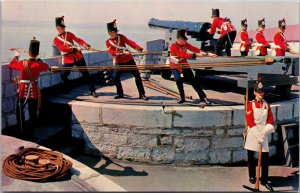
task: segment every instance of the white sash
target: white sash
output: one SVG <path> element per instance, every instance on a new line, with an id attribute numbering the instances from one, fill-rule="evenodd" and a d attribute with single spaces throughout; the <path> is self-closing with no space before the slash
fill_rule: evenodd
<path id="1" fill-rule="evenodd" d="M 118 45 L 117 45 L 111 40 L 109 40 L 109 43 L 114 47 L 121 50 L 127 50 L 127 48 L 122 46 L 120 46 L 120 36 L 118 33 Z M 113 64 L 115 67 L 116 63 L 116 57 L 113 57 Z"/>
<path id="2" fill-rule="evenodd" d="M 57 36 L 57 40 L 58 39 L 64 43 L 65 46 L 66 44 L 70 46 L 74 46 L 72 43 L 66 40 L 67 36 L 67 32 L 66 31 L 65 39 L 64 39 L 59 36 Z M 71 52 L 66 52 L 60 51 L 62 56 L 63 55 L 70 53 Z"/>

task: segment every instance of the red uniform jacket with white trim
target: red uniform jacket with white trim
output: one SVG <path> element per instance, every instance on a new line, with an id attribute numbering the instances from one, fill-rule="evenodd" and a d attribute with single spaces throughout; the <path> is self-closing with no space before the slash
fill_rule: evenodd
<path id="1" fill-rule="evenodd" d="M 13 58 L 10 63 L 9 66 L 11 69 L 19 71 L 20 78 L 19 91 L 19 98 L 26 98 L 27 94 L 29 93 L 28 97 L 33 99 L 37 99 L 38 97 L 38 84 L 37 80 L 41 72 L 47 71 L 48 70 L 48 66 L 47 64 L 42 62 L 43 61 L 38 61 L 34 59 L 25 60 L 19 61 L 16 60 L 16 58 Z M 26 60 L 28 63 L 28 68 L 34 81 L 35 82 L 31 82 L 31 89 L 29 90 L 30 81 L 31 81 L 26 72 L 23 64 Z"/>
<path id="2" fill-rule="evenodd" d="M 215 17 L 213 20 L 210 30 L 210 34 L 214 34 L 215 33 L 217 28 L 220 29 L 220 37 L 218 38 L 221 38 L 227 34 L 228 33 L 232 31 L 236 31 L 236 30 L 232 23 L 228 21 L 227 21 L 223 18 L 219 18 Z"/>
<path id="3" fill-rule="evenodd" d="M 72 32 L 66 32 L 57 36 L 61 37 L 64 41 L 65 40 L 73 45 L 71 45 L 57 38 L 59 37 L 55 37 L 53 41 L 54 43 L 61 52 L 63 56 L 62 61 L 63 64 L 71 64 L 75 62 L 74 59 L 74 57 L 77 62 L 79 60 L 84 57 L 82 53 L 77 51 L 75 52 L 73 52 L 73 50 L 72 46 L 74 45 L 74 41 L 78 43 L 80 45 L 84 47 L 90 47 L 90 45 L 80 38 L 76 37 Z"/>
<path id="4" fill-rule="evenodd" d="M 118 34 L 120 41 L 119 43 L 118 41 L 118 37 L 114 39 L 109 38 L 106 42 L 106 46 L 110 55 L 113 57 L 114 57 L 114 63 L 125 63 L 130 61 L 134 59 L 133 58 L 132 55 L 121 55 L 117 56 L 116 54 L 122 51 L 126 50 L 126 45 L 128 45 L 134 49 L 137 50 L 141 49 L 141 48 L 138 44 L 121 34 Z M 111 44 L 110 42 L 111 40 L 114 45 Z M 115 45 L 118 46 L 120 48 L 114 46 Z M 120 47 L 124 47 L 122 48 L 121 49 Z"/>
<path id="5" fill-rule="evenodd" d="M 262 44 L 261 45 L 257 45 L 259 46 L 256 48 L 260 50 L 260 55 L 264 56 L 268 54 L 267 49 L 265 46 L 269 46 L 269 44 L 267 40 L 266 40 L 264 35 L 263 32 L 258 31 L 255 36 L 255 38 L 258 44 Z"/>
<path id="6" fill-rule="evenodd" d="M 187 60 L 189 58 L 193 58 L 193 53 L 187 53 L 187 50 L 189 50 L 195 53 L 199 53 L 201 51 L 199 48 L 195 47 L 187 42 L 186 45 L 180 45 L 176 42 L 172 44 L 170 48 L 170 57 L 174 57 L 180 61 L 177 63 L 172 62 L 172 59 L 170 59 L 170 68 L 172 69 L 176 69 L 180 72 L 182 72 L 182 65 L 180 64 L 185 63 L 186 66 Z"/>
<path id="7" fill-rule="evenodd" d="M 275 34 L 274 39 L 274 44 L 279 48 L 275 48 L 276 56 L 285 56 L 286 49 L 287 49 L 289 45 L 287 44 L 286 39 L 283 33 L 281 32 L 279 32 Z"/>
<path id="8" fill-rule="evenodd" d="M 253 101 L 249 102 L 248 101 L 247 108 L 247 113 L 246 118 L 248 127 L 252 128 L 252 127 L 256 126 L 256 123 L 254 121 L 254 116 L 253 112 L 252 105 L 253 102 L 255 103 L 255 107 L 257 108 L 261 108 L 263 102 L 261 101 L 253 100 L 255 101 Z M 269 104 L 267 102 L 268 108 L 268 113 L 267 120 L 266 124 L 270 124 L 272 125 L 274 124 L 274 120 L 272 112 Z"/>
<path id="9" fill-rule="evenodd" d="M 251 43 L 249 40 L 248 32 L 246 31 L 241 31 L 240 34 L 240 41 L 241 39 L 240 49 L 241 51 L 241 47 L 245 47 L 245 51 L 243 52 L 249 52 L 250 47 Z"/>

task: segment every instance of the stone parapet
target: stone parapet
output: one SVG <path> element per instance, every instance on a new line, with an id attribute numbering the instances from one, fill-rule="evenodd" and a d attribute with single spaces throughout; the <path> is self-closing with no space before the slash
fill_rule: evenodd
<path id="1" fill-rule="evenodd" d="M 78 102 L 70 102 L 73 114 L 72 132 L 74 137 L 84 141 L 86 153 L 95 154 L 103 154 L 111 158 L 130 160 L 139 162 L 154 163 L 168 163 L 180 165 L 205 164 L 232 164 L 247 161 L 247 156 L 243 145 L 244 115 L 244 106 L 236 106 L 224 107 L 220 106 L 208 107 L 204 110 L 198 107 L 183 107 L 137 106 L 110 104 L 101 104 Z M 271 106 L 273 113 L 278 117 L 276 125 L 282 122 L 280 120 L 287 121 L 287 118 L 280 118 L 284 109 L 298 104 L 298 100 L 292 100 L 287 104 L 284 102 L 277 103 Z M 280 139 L 278 139 L 278 130 L 269 136 L 270 146 L 270 156 L 276 156 L 277 151 L 276 146 Z M 296 113 L 292 112 L 291 116 L 283 115 L 290 120 L 295 120 Z M 93 118 L 86 118 L 86 112 L 93 112 Z M 295 107 L 293 111 L 297 110 Z"/>

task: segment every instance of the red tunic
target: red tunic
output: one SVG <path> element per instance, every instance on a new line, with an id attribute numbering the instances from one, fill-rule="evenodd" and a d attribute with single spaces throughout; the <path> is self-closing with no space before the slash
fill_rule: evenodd
<path id="1" fill-rule="evenodd" d="M 117 56 L 116 54 L 121 51 L 123 50 L 123 51 L 127 49 L 126 46 L 127 45 L 128 45 L 134 49 L 138 50 L 142 48 L 138 45 L 138 44 L 121 34 L 118 34 L 118 37 L 114 39 L 111 39 L 111 38 L 106 41 L 106 46 L 110 55 L 113 57 L 114 57 L 114 63 L 125 63 L 129 61 L 133 60 L 133 59 L 132 55 L 123 55 Z M 110 42 L 110 41 L 113 43 L 112 45 Z"/>
<path id="2" fill-rule="evenodd" d="M 199 48 L 195 47 L 188 43 L 185 44 L 187 45 L 180 45 L 176 42 L 172 44 L 170 48 L 170 57 L 176 57 L 179 61 L 177 64 L 175 63 L 170 59 L 170 68 L 172 69 L 176 69 L 181 72 L 182 72 L 182 67 L 181 63 L 187 63 L 187 59 L 193 57 L 193 54 L 191 53 L 187 53 L 187 50 L 189 50 L 195 53 L 199 53 L 201 51 Z"/>
<path id="3" fill-rule="evenodd" d="M 279 32 L 275 34 L 274 39 L 274 44 L 275 44 L 277 48 L 275 48 L 276 54 L 276 56 L 285 56 L 285 52 L 289 45 L 287 44 L 284 34 L 281 32 Z"/>
<path id="4" fill-rule="evenodd" d="M 236 30 L 232 23 L 227 21 L 223 18 L 218 18 L 216 16 L 213 20 L 210 30 L 210 34 L 214 34 L 216 30 L 216 28 L 220 29 L 220 37 L 218 38 L 221 38 L 228 33 L 232 31 L 236 31 Z"/>
<path id="5" fill-rule="evenodd" d="M 265 46 L 269 46 L 268 40 L 267 42 L 263 34 L 263 32 L 258 31 L 255 36 L 256 42 L 257 40 L 258 45 L 257 49 L 261 50 L 260 51 L 260 55 L 263 55 L 264 56 L 268 54 L 267 49 Z"/>
<path id="6" fill-rule="evenodd" d="M 255 100 L 253 101 L 248 102 L 247 107 L 247 113 L 246 117 L 247 125 L 248 125 L 250 129 L 251 128 L 257 125 L 256 124 L 254 121 L 254 116 L 252 106 L 252 104 L 254 101 L 256 108 L 261 108 L 261 107 L 263 103 L 262 101 L 260 102 L 256 100 Z M 274 124 L 274 120 L 272 112 L 269 104 L 267 102 L 268 107 L 268 111 L 267 120 L 266 124 L 270 124 L 272 125 Z"/>
<path id="7" fill-rule="evenodd" d="M 19 91 L 19 98 L 24 98 L 28 95 L 29 98 L 36 99 L 38 98 L 38 84 L 37 80 L 41 72 L 46 71 L 48 70 L 48 66 L 47 64 L 40 61 L 33 60 L 29 60 L 17 61 L 14 57 L 10 62 L 9 66 L 11 69 L 19 71 L 20 78 Z M 28 61 L 28 67 L 32 77 L 35 81 L 31 83 L 31 88 L 32 89 L 28 90 L 30 86 L 30 79 L 27 74 L 24 68 L 23 62 L 26 62 L 24 61 Z"/>
<path id="8" fill-rule="evenodd" d="M 84 47 L 89 47 L 89 44 L 88 44 L 83 40 L 77 37 L 71 32 L 66 32 L 63 34 L 57 36 L 61 37 L 64 40 L 72 44 L 64 43 L 66 42 L 62 41 L 57 37 L 55 37 L 53 41 L 54 43 L 61 52 L 62 55 L 64 55 L 62 59 L 62 64 L 71 64 L 75 62 L 74 59 L 74 57 L 76 61 L 81 60 L 79 59 L 83 58 L 83 54 L 80 52 L 73 52 L 73 50 L 72 46 L 74 46 L 74 41 L 78 43 L 80 45 Z"/>
<path id="9" fill-rule="evenodd" d="M 240 50 L 242 51 L 241 48 L 244 47 L 245 49 L 246 50 L 242 52 L 250 52 L 249 51 L 251 43 L 249 40 L 248 32 L 246 31 L 241 31 L 240 34 L 240 41 L 241 39 Z"/>

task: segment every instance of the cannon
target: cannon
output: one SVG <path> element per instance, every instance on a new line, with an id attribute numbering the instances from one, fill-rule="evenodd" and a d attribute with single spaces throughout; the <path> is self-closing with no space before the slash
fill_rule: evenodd
<path id="1" fill-rule="evenodd" d="M 216 39 L 213 39 L 213 35 L 210 34 L 206 31 L 210 28 L 211 24 L 212 23 L 206 22 L 200 22 L 184 21 L 180 21 L 162 20 L 154 18 L 151 18 L 149 22 L 148 23 L 149 28 L 156 29 L 160 29 L 165 31 L 165 48 L 167 49 L 171 43 L 175 41 L 176 39 L 176 31 L 179 29 L 187 29 L 187 35 L 193 38 L 197 41 L 201 41 L 201 45 L 200 49 L 207 51 L 214 51 L 214 46 L 216 42 Z"/>

